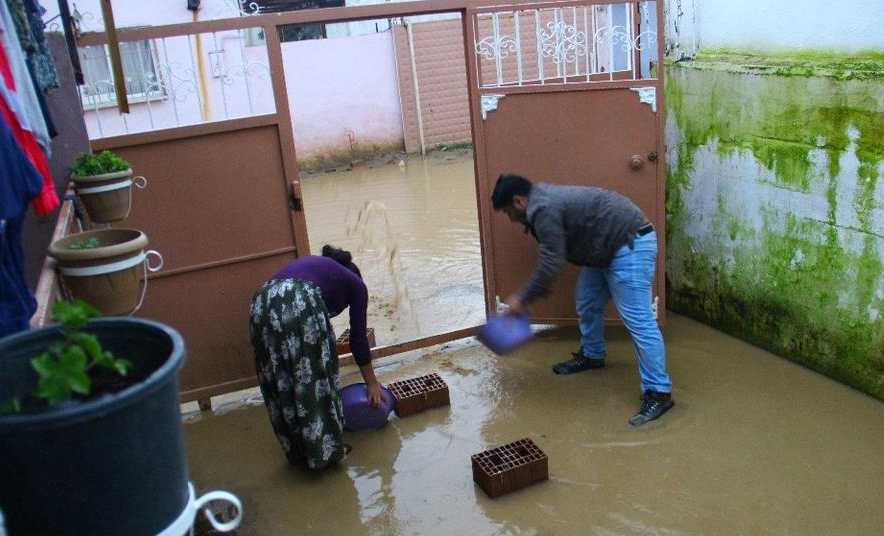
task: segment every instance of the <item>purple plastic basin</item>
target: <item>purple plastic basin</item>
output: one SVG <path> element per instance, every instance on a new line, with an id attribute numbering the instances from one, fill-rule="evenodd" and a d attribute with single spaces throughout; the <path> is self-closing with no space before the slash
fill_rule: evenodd
<path id="1" fill-rule="evenodd" d="M 498 315 L 489 319 L 486 325 L 481 327 L 476 338 L 496 353 L 501 355 L 510 353 L 530 340 L 533 334 L 529 317 L 525 315 Z"/>
<path id="2" fill-rule="evenodd" d="M 366 383 L 356 383 L 344 387 L 341 391 L 345 423 L 344 424 L 345 429 L 351 431 L 358 431 L 382 428 L 387 422 L 389 415 L 393 410 L 395 405 L 395 399 L 386 387 L 381 386 L 382 401 L 379 408 L 374 408 L 369 404 Z"/>

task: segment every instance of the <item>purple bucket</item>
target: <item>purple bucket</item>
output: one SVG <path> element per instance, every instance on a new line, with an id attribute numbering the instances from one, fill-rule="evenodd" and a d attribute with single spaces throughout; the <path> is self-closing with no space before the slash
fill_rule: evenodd
<path id="1" fill-rule="evenodd" d="M 356 383 L 344 387 L 341 391 L 345 423 L 344 424 L 345 429 L 351 431 L 360 431 L 380 428 L 384 426 L 395 405 L 395 399 L 386 387 L 381 386 L 381 407 L 375 408 L 369 404 L 366 383 Z"/>
<path id="2" fill-rule="evenodd" d="M 490 318 L 486 324 L 481 327 L 477 335 L 477 339 L 497 354 L 505 354 L 510 353 L 530 340 L 533 334 L 529 317 L 525 315 L 499 315 Z"/>

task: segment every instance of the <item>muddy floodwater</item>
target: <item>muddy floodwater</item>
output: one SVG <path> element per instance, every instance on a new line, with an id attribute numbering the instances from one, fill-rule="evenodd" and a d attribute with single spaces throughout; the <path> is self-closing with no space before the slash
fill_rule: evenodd
<path id="1" fill-rule="evenodd" d="M 317 474 L 287 465 L 257 391 L 220 398 L 213 413 L 188 415 L 185 430 L 191 477 L 198 489 L 227 489 L 243 499 L 245 514 L 240 535 L 600 535 L 884 535 L 884 404 L 804 368 L 671 312 L 664 330 L 676 405 L 664 418 L 636 431 L 626 421 L 639 405 L 639 387 L 631 342 L 622 330 L 609 328 L 608 368 L 567 376 L 554 376 L 549 367 L 578 349 L 579 337 L 573 329 L 545 331 L 516 353 L 498 358 L 470 338 L 376 361 L 377 377 L 385 383 L 437 371 L 449 385 L 451 405 L 401 419 L 394 416 L 383 430 L 344 434 L 354 450 L 339 467 Z M 305 177 L 303 187 L 311 243 L 315 253 L 327 242 L 352 250 L 365 276 L 371 296 L 369 320 L 381 345 L 482 323 L 484 304 L 472 160 L 467 153 L 441 154 L 425 159 Z M 510 495 L 490 500 L 472 481 L 470 455 L 529 436 L 549 457 L 549 480 Z M 362 381 L 355 366 L 342 369 L 342 384 Z M 347 327 L 347 315 L 340 315 L 335 329 Z"/>
<path id="2" fill-rule="evenodd" d="M 480 324 L 484 318 L 484 301 L 474 172 L 471 151 L 437 152 L 425 159 L 415 158 L 404 160 L 392 158 L 346 171 L 308 175 L 301 181 L 312 253 L 319 254 L 323 245 L 329 243 L 352 251 L 369 289 L 368 326 L 374 328 L 378 345 L 405 341 Z M 349 324 L 349 314 L 345 313 L 333 320 L 336 332 L 341 333 Z"/>
<path id="3" fill-rule="evenodd" d="M 574 331 L 549 332 L 514 354 L 499 359 L 469 340 L 378 361 L 378 377 L 384 383 L 437 371 L 450 386 L 451 406 L 392 421 L 380 431 L 344 434 L 355 449 L 340 467 L 318 475 L 288 466 L 273 435 L 261 400 L 234 403 L 185 426 L 191 478 L 199 489 L 224 488 L 242 497 L 246 515 L 240 535 L 635 535 L 879 535 L 884 527 L 884 404 L 822 376 L 671 312 L 665 332 L 677 404 L 664 418 L 640 430 L 631 429 L 626 421 L 639 404 L 638 380 L 628 337 L 611 328 L 608 368 L 564 377 L 552 374 L 550 366 L 576 348 L 578 337 Z M 499 499 L 489 499 L 471 480 L 470 454 L 524 437 L 531 437 L 549 456 L 550 480 Z M 343 384 L 361 381 L 354 367 L 346 367 Z"/>

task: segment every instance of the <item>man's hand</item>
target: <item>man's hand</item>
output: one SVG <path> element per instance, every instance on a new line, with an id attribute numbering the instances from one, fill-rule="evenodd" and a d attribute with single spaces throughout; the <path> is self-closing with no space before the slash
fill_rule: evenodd
<path id="1" fill-rule="evenodd" d="M 380 406 L 381 398 L 382 398 L 381 389 L 380 383 L 376 381 L 374 382 L 366 384 L 369 402 L 372 407 L 377 408 Z"/>
<path id="2" fill-rule="evenodd" d="M 503 314 L 512 315 L 524 314 L 527 310 L 527 306 L 524 304 L 519 296 L 513 293 L 505 302 L 506 308 Z"/>

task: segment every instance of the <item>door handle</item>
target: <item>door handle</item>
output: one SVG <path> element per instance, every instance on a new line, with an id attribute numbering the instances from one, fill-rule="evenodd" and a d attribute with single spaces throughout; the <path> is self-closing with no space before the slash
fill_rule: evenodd
<path id="1" fill-rule="evenodd" d="M 630 157 L 630 167 L 634 170 L 638 170 L 642 168 L 644 163 L 644 160 L 641 155 L 635 154 Z"/>

